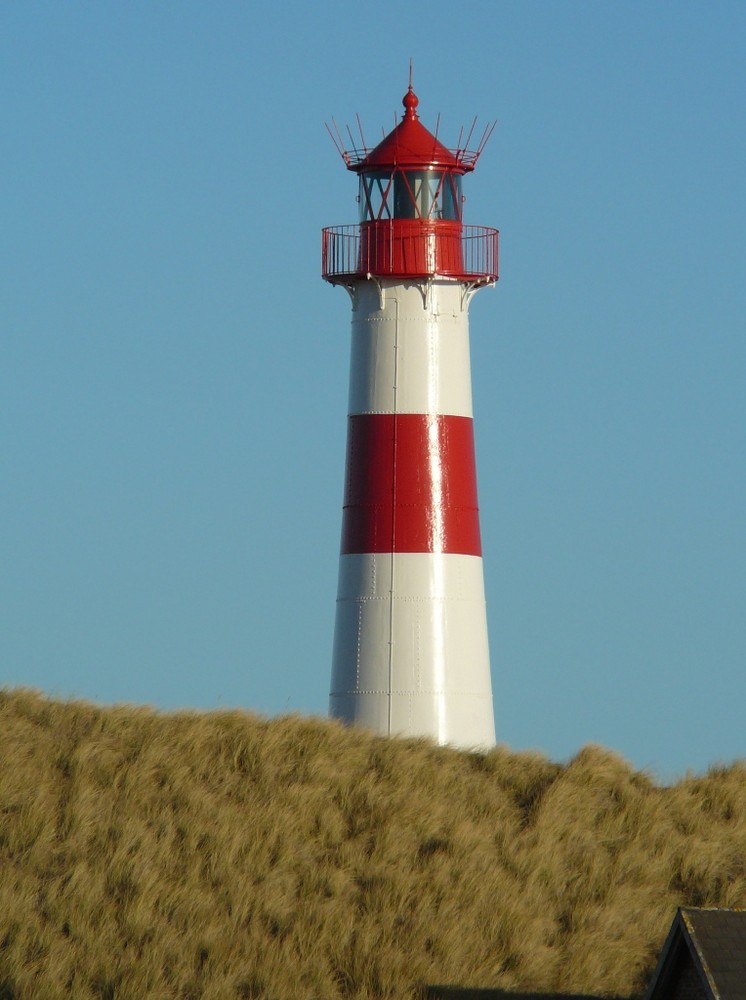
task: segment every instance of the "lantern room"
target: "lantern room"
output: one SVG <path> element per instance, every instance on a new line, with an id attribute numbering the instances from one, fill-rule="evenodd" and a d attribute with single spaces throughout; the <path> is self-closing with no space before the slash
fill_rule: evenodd
<path id="1" fill-rule="evenodd" d="M 405 110 L 401 121 L 374 149 L 346 147 L 338 130 L 330 133 L 349 170 L 359 174 L 359 225 L 326 228 L 323 232 L 322 274 L 330 282 L 347 284 L 351 279 L 373 277 L 422 278 L 441 276 L 482 284 L 497 280 L 497 229 L 463 225 L 463 217 L 462 175 L 473 170 L 493 128 L 486 128 L 477 150 L 468 150 L 469 134 L 465 146 L 450 150 L 421 124 L 417 110 L 419 103 L 411 84 L 402 101 Z"/>
<path id="2" fill-rule="evenodd" d="M 430 167 L 422 170 L 396 168 L 386 171 L 373 170 L 361 173 L 359 198 L 361 223 L 376 222 L 385 219 L 432 219 L 461 221 L 462 194 L 461 175 L 455 173 Z"/>

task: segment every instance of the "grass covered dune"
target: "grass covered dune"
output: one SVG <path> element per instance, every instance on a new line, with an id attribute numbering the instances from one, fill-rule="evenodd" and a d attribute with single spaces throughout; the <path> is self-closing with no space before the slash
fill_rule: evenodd
<path id="1" fill-rule="evenodd" d="M 0 998 L 7 1000 L 62 998 L 117 1000 L 409 997 L 427 982 L 631 996 L 643 988 L 677 905 L 746 906 L 746 767 L 736 764 L 663 788 L 604 748 L 586 747 L 567 766 L 500 748 L 482 757 L 413 741 L 384 740 L 322 720 L 287 717 L 268 721 L 237 712 L 159 714 L 146 709 L 55 702 L 28 691 L 0 691 Z"/>

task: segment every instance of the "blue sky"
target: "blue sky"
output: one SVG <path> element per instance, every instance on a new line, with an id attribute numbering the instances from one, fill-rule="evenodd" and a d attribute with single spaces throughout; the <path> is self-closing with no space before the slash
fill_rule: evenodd
<path id="1" fill-rule="evenodd" d="M 497 118 L 497 128 L 467 188 L 466 221 L 501 229 L 501 280 L 471 307 L 478 470 L 498 739 L 517 749 L 535 748 L 563 760 L 588 741 L 604 744 L 665 779 L 746 754 L 746 526 L 746 113 L 746 5 L 739 2 L 490 2 L 414 4 L 337 2 L 206 3 L 0 3 L 0 120 L 2 124 L 0 247 L 0 683 L 102 702 L 325 714 L 328 693 L 341 507 L 349 342 L 348 297 L 319 279 L 320 228 L 356 221 L 355 178 L 345 171 L 322 123 L 361 120 L 371 138 L 394 125 L 412 58 L 422 121 L 454 144 L 461 124 Z"/>

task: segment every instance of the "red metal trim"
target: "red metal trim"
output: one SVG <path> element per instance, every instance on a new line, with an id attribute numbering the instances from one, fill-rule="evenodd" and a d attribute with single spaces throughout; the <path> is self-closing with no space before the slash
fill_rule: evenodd
<path id="1" fill-rule="evenodd" d="M 480 556 L 481 550 L 472 419 L 468 417 L 420 414 L 367 414 L 349 416 L 341 554 L 399 552 L 456 553 Z"/>

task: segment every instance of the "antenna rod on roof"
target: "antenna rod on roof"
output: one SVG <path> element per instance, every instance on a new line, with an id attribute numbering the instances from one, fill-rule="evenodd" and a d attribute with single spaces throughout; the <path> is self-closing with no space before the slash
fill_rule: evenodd
<path id="1" fill-rule="evenodd" d="M 348 156 L 345 150 L 343 141 L 336 122 L 332 117 L 332 122 L 336 134 L 333 132 L 328 123 L 325 122 L 325 126 L 338 152 L 345 162 L 348 162 Z"/>
<path id="2" fill-rule="evenodd" d="M 440 118 L 441 116 L 439 111 L 437 115 L 436 122 L 435 132 L 434 134 L 437 141 L 439 130 Z"/>
<path id="3" fill-rule="evenodd" d="M 493 132 L 496 125 L 495 121 L 486 125 L 477 150 L 477 156 L 480 156 Z"/>
<path id="4" fill-rule="evenodd" d="M 477 116 L 475 116 L 472 123 L 470 130 L 467 136 L 464 144 L 464 148 L 468 148 L 473 132 L 477 122 Z"/>
<path id="5" fill-rule="evenodd" d="M 362 126 L 359 114 L 356 112 L 356 118 L 359 131 L 362 143 L 362 147 L 364 151 L 367 151 L 367 148 L 363 133 Z"/>
<path id="6" fill-rule="evenodd" d="M 413 60 L 410 56 L 409 65 L 409 88 L 411 91 L 413 84 Z"/>

